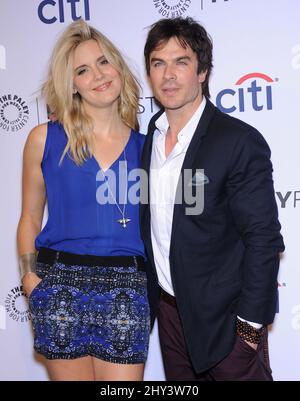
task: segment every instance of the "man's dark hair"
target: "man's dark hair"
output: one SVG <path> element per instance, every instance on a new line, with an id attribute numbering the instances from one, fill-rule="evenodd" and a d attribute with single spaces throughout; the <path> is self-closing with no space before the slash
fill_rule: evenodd
<path id="1" fill-rule="evenodd" d="M 147 74 L 150 74 L 150 53 L 173 37 L 176 37 L 183 48 L 190 47 L 196 54 L 198 62 L 198 74 L 207 70 L 206 80 L 202 84 L 202 91 L 205 96 L 210 97 L 208 82 L 212 67 L 212 49 L 213 47 L 211 38 L 203 26 L 190 17 L 185 18 L 180 17 L 172 19 L 162 19 L 152 25 L 148 34 L 144 50 L 144 54 Z"/>

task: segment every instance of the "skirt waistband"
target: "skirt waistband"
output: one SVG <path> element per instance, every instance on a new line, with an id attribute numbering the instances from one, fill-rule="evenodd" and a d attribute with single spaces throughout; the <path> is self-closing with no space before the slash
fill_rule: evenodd
<path id="1" fill-rule="evenodd" d="M 106 256 L 84 255 L 70 253 L 62 251 L 58 251 L 48 248 L 41 248 L 38 253 L 37 262 L 44 263 L 51 265 L 58 262 L 68 265 L 96 266 L 117 267 L 128 267 L 135 266 L 138 271 L 146 271 L 146 268 L 144 258 L 141 256 Z"/>

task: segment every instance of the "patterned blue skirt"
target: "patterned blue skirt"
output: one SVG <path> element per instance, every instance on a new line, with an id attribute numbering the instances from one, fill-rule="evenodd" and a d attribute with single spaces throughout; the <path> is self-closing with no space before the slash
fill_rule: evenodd
<path id="1" fill-rule="evenodd" d="M 34 347 L 37 352 L 42 354 L 49 359 L 72 359 L 89 355 L 96 357 L 109 362 L 124 364 L 131 364 L 144 363 L 147 357 L 149 340 L 150 324 L 150 312 L 147 294 L 147 286 L 146 273 L 132 263 L 132 266 L 108 266 L 89 266 L 64 264 L 58 260 L 51 265 L 37 260 L 37 274 L 42 280 L 33 290 L 29 297 L 29 302 L 34 332 Z"/>

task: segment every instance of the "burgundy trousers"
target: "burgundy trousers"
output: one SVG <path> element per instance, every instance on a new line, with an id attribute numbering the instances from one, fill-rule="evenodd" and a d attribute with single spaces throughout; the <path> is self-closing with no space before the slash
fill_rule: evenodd
<path id="1" fill-rule="evenodd" d="M 207 371 L 199 374 L 194 371 L 187 350 L 183 332 L 181 320 L 176 305 L 175 298 L 163 292 L 160 301 L 160 305 L 158 319 L 158 325 L 161 348 L 166 378 L 169 381 L 191 380 L 202 381 L 273 381 L 272 374 L 269 362 L 267 331 L 266 329 L 264 337 L 258 346 L 257 350 L 253 349 L 243 340 L 237 335 L 234 347 L 230 354 L 216 365 Z"/>

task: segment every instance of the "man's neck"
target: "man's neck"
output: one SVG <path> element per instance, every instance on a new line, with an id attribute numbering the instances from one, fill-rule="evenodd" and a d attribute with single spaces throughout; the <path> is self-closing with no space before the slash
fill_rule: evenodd
<path id="1" fill-rule="evenodd" d="M 203 99 L 203 96 L 197 98 L 195 102 L 178 109 L 165 109 L 166 114 L 169 124 L 168 134 L 173 138 L 173 141 L 177 141 L 177 137 L 179 133 L 185 126 L 190 120 L 200 105 Z"/>

